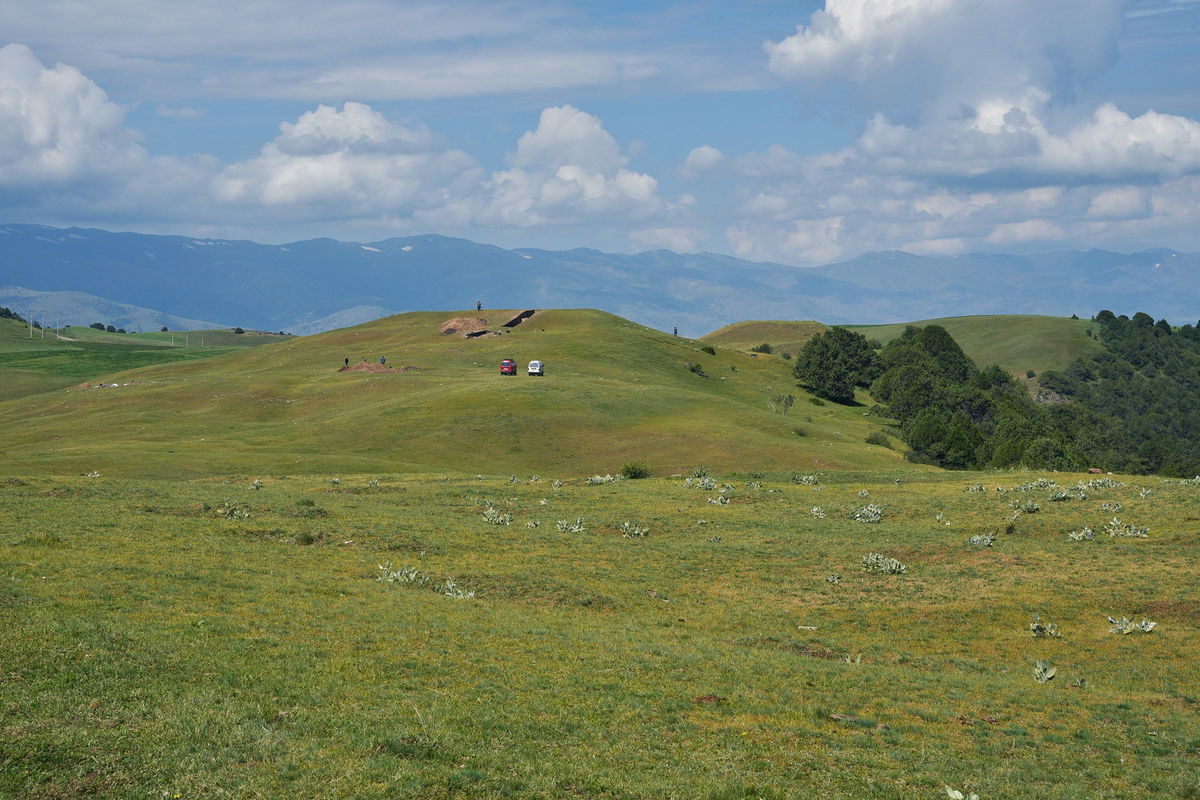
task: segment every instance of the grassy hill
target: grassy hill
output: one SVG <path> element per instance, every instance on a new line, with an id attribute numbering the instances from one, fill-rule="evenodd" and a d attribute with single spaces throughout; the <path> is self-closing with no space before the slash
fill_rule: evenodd
<path id="1" fill-rule="evenodd" d="M 253 333 L 238 335 L 229 330 L 162 333 L 118 334 L 80 326 L 66 328 L 61 331 L 34 329 L 32 337 L 27 325 L 12 319 L 0 319 L 0 401 L 51 391 L 116 372 L 151 364 L 208 357 L 282 339 L 277 334 Z"/>
<path id="2" fill-rule="evenodd" d="M 796 354 L 811 337 L 823 331 L 828 327 L 824 323 L 813 321 L 746 321 L 725 326 L 702 337 L 703 341 L 719 346 L 745 350 L 766 343 L 771 345 L 775 352 L 782 354 L 786 352 Z"/>
<path id="3" fill-rule="evenodd" d="M 884 343 L 900 335 L 907 325 L 939 325 L 945 328 L 971 358 L 981 366 L 998 364 L 1011 373 L 1023 375 L 1027 370 L 1061 369 L 1076 359 L 1099 352 L 1102 348 L 1095 336 L 1098 332 L 1097 324 L 1087 320 L 1031 315 L 985 315 L 929 319 L 915 322 L 880 325 L 848 325 L 844 327 Z M 744 322 L 726 326 L 703 337 L 703 341 L 743 350 L 768 342 L 778 352 L 797 352 L 809 338 L 823 330 L 827 326 L 811 321 L 777 322 Z"/>
<path id="4" fill-rule="evenodd" d="M 470 339 L 439 334 L 439 324 L 459 312 L 408 313 L 354 327 L 202 359 L 150 366 L 105 377 L 118 388 L 69 390 L 0 404 L 3 471 L 69 473 L 108 470 L 130 475 L 200 475 L 281 472 L 323 473 L 439 469 L 467 472 L 612 472 L 631 460 L 647 461 L 656 474 L 688 471 L 700 465 L 747 470 L 877 468 L 897 464 L 901 454 L 863 441 L 881 425 L 858 408 L 810 404 L 791 378 L 786 361 L 721 349 L 709 356 L 697 342 L 674 337 L 596 310 L 544 310 L 509 332 Z M 499 376 L 498 362 L 506 357 L 547 362 L 545 378 Z M 374 364 L 385 355 L 387 372 L 339 371 L 344 361 Z M 790 414 L 772 413 L 770 400 L 782 392 L 798 396 Z M 518 312 L 487 311 L 493 329 Z"/>

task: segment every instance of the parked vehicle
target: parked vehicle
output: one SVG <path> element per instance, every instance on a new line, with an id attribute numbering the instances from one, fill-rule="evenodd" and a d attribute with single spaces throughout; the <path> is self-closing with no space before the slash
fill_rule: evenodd
<path id="1" fill-rule="evenodd" d="M 517 375 L 517 362 L 512 359 L 503 359 L 500 364 L 500 375 Z"/>
<path id="2" fill-rule="evenodd" d="M 537 360 L 532 360 L 528 366 L 528 375 L 533 376 L 544 376 L 544 362 Z"/>

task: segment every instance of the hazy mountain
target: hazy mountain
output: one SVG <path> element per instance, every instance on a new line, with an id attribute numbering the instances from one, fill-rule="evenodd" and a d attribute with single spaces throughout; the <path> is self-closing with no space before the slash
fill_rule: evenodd
<path id="1" fill-rule="evenodd" d="M 71 325 L 85 326 L 98 322 L 134 332 L 156 331 L 165 326 L 172 330 L 195 330 L 233 327 L 224 324 L 182 317 L 151 309 L 127 304 L 81 292 L 67 291 L 50 292 L 33 290 L 18 286 L 0 286 L 0 306 L 12 309 L 27 319 L 31 317 L 46 328 Z"/>
<path id="2" fill-rule="evenodd" d="M 900 252 L 871 253 L 846 262 L 808 269 L 705 253 L 686 255 L 661 250 L 629 255 L 590 250 L 510 250 L 437 235 L 405 237 L 363 244 L 321 239 L 277 245 L 238 241 L 10 224 L 0 226 L 0 282 L 49 291 L 80 291 L 194 319 L 217 319 L 248 328 L 312 332 L 361 321 L 364 315 L 408 310 L 472 308 L 478 299 L 487 307 L 597 307 L 664 330 L 677 325 L 685 335 L 698 335 L 728 323 L 746 319 L 816 319 L 836 323 L 890 322 L 963 314 L 992 313 L 1091 314 L 1104 307 L 1124 314 L 1140 310 L 1181 323 L 1200 317 L 1200 255 L 1158 251 L 1131 254 L 1068 251 L 1029 256 L 924 257 Z"/>

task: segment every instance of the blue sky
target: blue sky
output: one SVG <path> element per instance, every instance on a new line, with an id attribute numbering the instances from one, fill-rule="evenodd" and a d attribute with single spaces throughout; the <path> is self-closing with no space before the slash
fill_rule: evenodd
<path id="1" fill-rule="evenodd" d="M 703 250 L 802 265 L 821 264 L 884 248 L 934 254 L 1087 248 L 1200 250 L 1200 3 L 1195 0 L 828 0 L 821 2 L 427 2 L 271 0 L 186 4 L 153 0 L 95 0 L 82 15 L 75 0 L 15 1 L 0 11 L 0 220 L 283 241 L 323 236 L 362 241 L 434 231 L 509 246 Z"/>

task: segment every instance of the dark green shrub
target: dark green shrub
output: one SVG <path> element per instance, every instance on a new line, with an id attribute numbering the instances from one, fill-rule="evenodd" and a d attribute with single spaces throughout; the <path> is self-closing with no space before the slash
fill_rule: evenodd
<path id="1" fill-rule="evenodd" d="M 890 449 L 892 447 L 890 439 L 886 435 L 881 432 L 872 432 L 865 439 L 866 443 L 885 447 Z"/>
<path id="2" fill-rule="evenodd" d="M 819 398 L 815 397 L 811 397 L 807 400 L 812 404 L 818 406 L 824 406 L 825 402 Z"/>
<path id="3" fill-rule="evenodd" d="M 805 428 L 797 426 L 798 427 L 793 428 L 793 433 L 798 437 L 805 437 L 809 434 Z"/>
<path id="4" fill-rule="evenodd" d="M 691 362 L 687 362 L 685 366 L 691 372 L 703 378 L 707 378 L 708 376 L 706 372 L 702 369 L 700 365 Z"/>
<path id="5" fill-rule="evenodd" d="M 705 345 L 700 347 L 700 350 L 710 355 L 717 355 L 714 347 L 710 345 Z"/>
<path id="6" fill-rule="evenodd" d="M 751 352 L 766 354 L 773 354 L 773 347 L 768 343 L 763 343 L 750 348 Z"/>
<path id="7" fill-rule="evenodd" d="M 651 473 L 647 464 L 642 461 L 626 462 L 621 468 L 620 473 L 623 478 L 630 479 L 640 479 L 649 477 Z"/>

